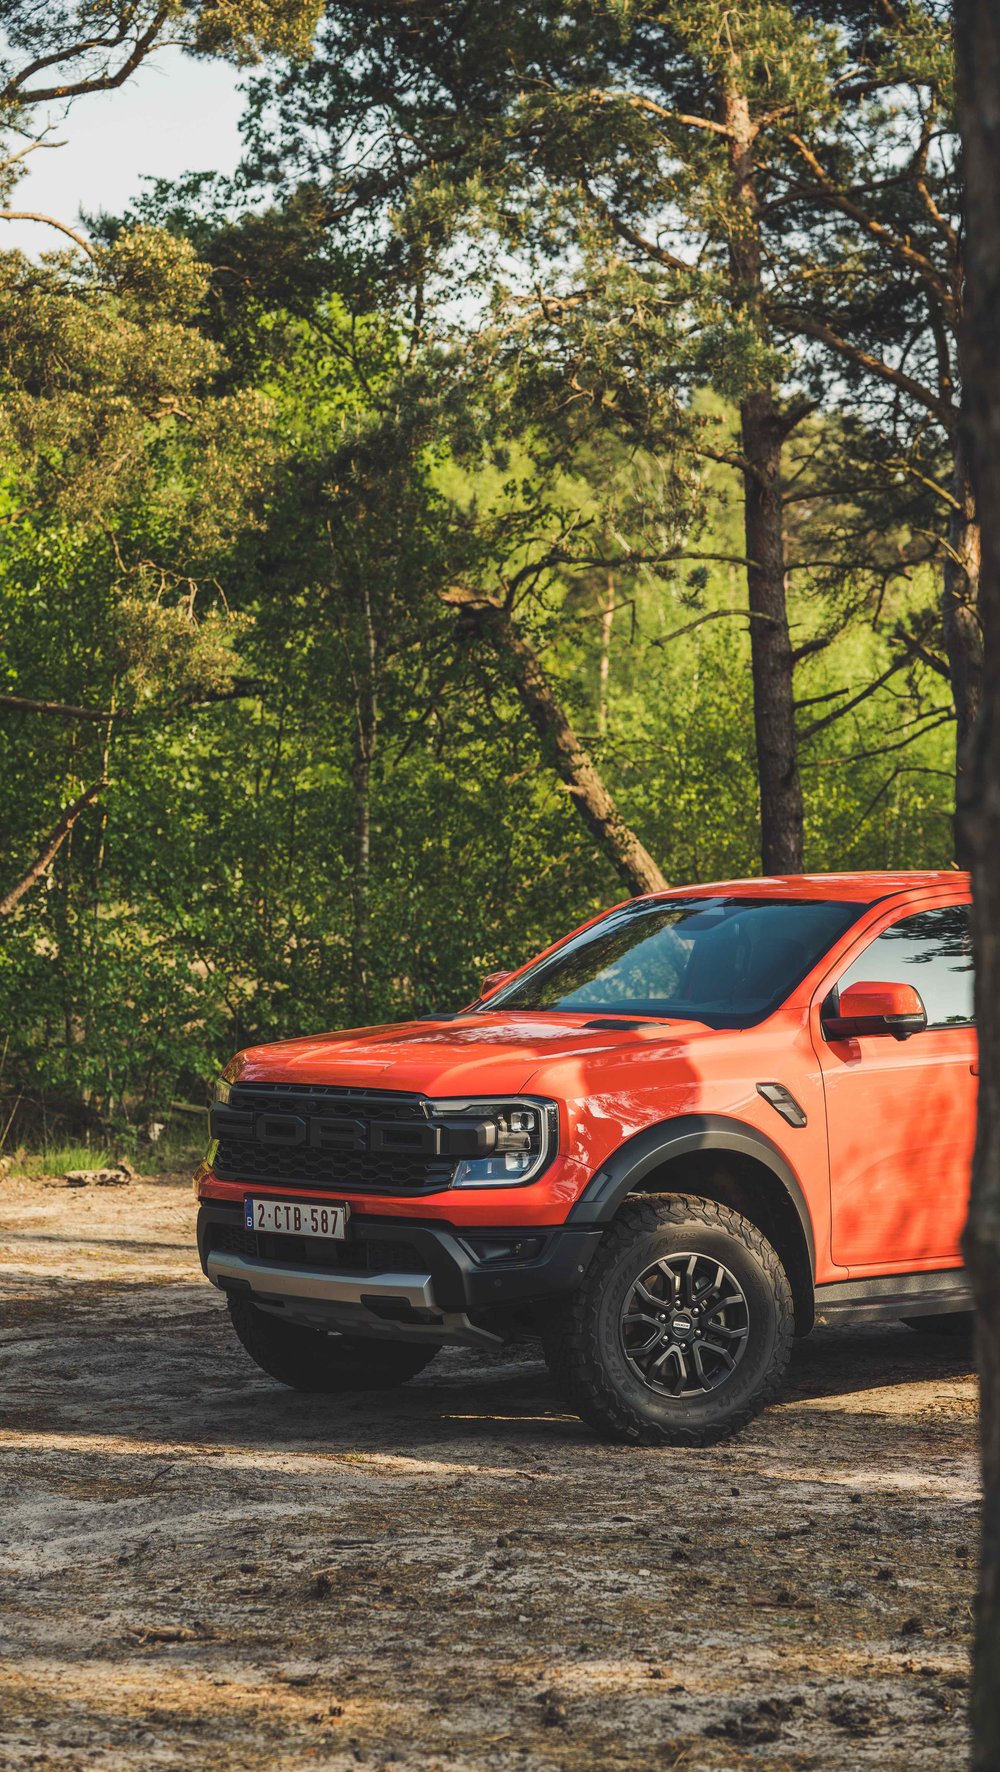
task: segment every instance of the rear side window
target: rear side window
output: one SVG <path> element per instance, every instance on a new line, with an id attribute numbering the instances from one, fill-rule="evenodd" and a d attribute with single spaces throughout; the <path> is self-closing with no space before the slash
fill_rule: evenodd
<path id="1" fill-rule="evenodd" d="M 926 1008 L 929 1027 L 972 1025 L 974 1018 L 973 993 L 973 966 L 969 912 L 967 905 L 949 905 L 923 911 L 897 922 L 882 932 L 850 966 L 838 982 L 841 990 L 855 982 L 873 981 L 909 984 L 918 990 Z"/>

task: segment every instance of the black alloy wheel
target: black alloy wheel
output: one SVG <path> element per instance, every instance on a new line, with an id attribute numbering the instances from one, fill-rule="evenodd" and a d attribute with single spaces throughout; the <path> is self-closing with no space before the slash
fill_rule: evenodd
<path id="1" fill-rule="evenodd" d="M 637 1376 L 654 1391 L 674 1397 L 714 1391 L 732 1375 L 744 1354 L 750 1333 L 749 1306 L 742 1288 L 730 1270 L 712 1256 L 685 1250 L 658 1260 L 636 1280 L 621 1310 L 621 1333 L 626 1359 Z"/>

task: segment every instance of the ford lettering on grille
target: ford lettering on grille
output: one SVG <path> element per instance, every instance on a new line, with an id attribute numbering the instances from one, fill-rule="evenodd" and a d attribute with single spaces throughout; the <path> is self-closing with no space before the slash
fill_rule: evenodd
<path id="1" fill-rule="evenodd" d="M 435 1192 L 451 1186 L 455 1158 L 441 1155 L 441 1129 L 428 1121 L 422 1098 L 375 1091 L 357 1092 L 330 1086 L 306 1092 L 280 1084 L 234 1087 L 229 1104 L 212 1108 L 210 1126 L 217 1143 L 213 1164 L 222 1179 L 335 1188 L 344 1191 L 403 1194 Z"/>

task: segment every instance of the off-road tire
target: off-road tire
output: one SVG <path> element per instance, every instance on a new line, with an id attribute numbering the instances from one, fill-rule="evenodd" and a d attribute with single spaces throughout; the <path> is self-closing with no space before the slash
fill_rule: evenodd
<path id="1" fill-rule="evenodd" d="M 974 1312 L 969 1311 L 901 1318 L 907 1327 L 918 1333 L 962 1338 L 972 1335 L 975 1319 Z"/>
<path id="2" fill-rule="evenodd" d="M 774 1248 L 754 1225 L 733 1209 L 696 1196 L 629 1197 L 609 1228 L 581 1286 L 549 1320 L 543 1339 L 544 1354 L 555 1382 L 573 1408 L 604 1437 L 639 1445 L 705 1446 L 730 1437 L 752 1420 L 776 1395 L 787 1368 L 794 1335 L 794 1309 L 789 1280 Z M 747 1337 L 739 1363 L 717 1389 L 693 1395 L 665 1396 L 637 1376 L 626 1357 L 619 1317 L 636 1278 L 655 1262 L 682 1252 L 697 1252 L 723 1265 L 738 1282 L 746 1302 Z"/>
<path id="3" fill-rule="evenodd" d="M 240 1343 L 260 1369 L 283 1384 L 301 1392 L 331 1394 L 395 1388 L 416 1375 L 428 1365 L 438 1351 L 438 1343 L 399 1341 L 328 1333 L 282 1319 L 258 1308 L 245 1297 L 229 1295 L 227 1301 L 231 1320 Z"/>

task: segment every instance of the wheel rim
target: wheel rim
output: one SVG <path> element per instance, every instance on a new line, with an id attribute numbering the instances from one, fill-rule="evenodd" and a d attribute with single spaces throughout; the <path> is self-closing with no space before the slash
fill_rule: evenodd
<path id="1" fill-rule="evenodd" d="M 695 1252 L 682 1252 L 661 1258 L 642 1270 L 626 1295 L 620 1318 L 621 1344 L 629 1367 L 647 1387 L 664 1396 L 679 1397 L 713 1392 L 730 1379 L 743 1356 L 749 1335 L 749 1309 L 744 1291 L 730 1270 L 715 1258 Z"/>

